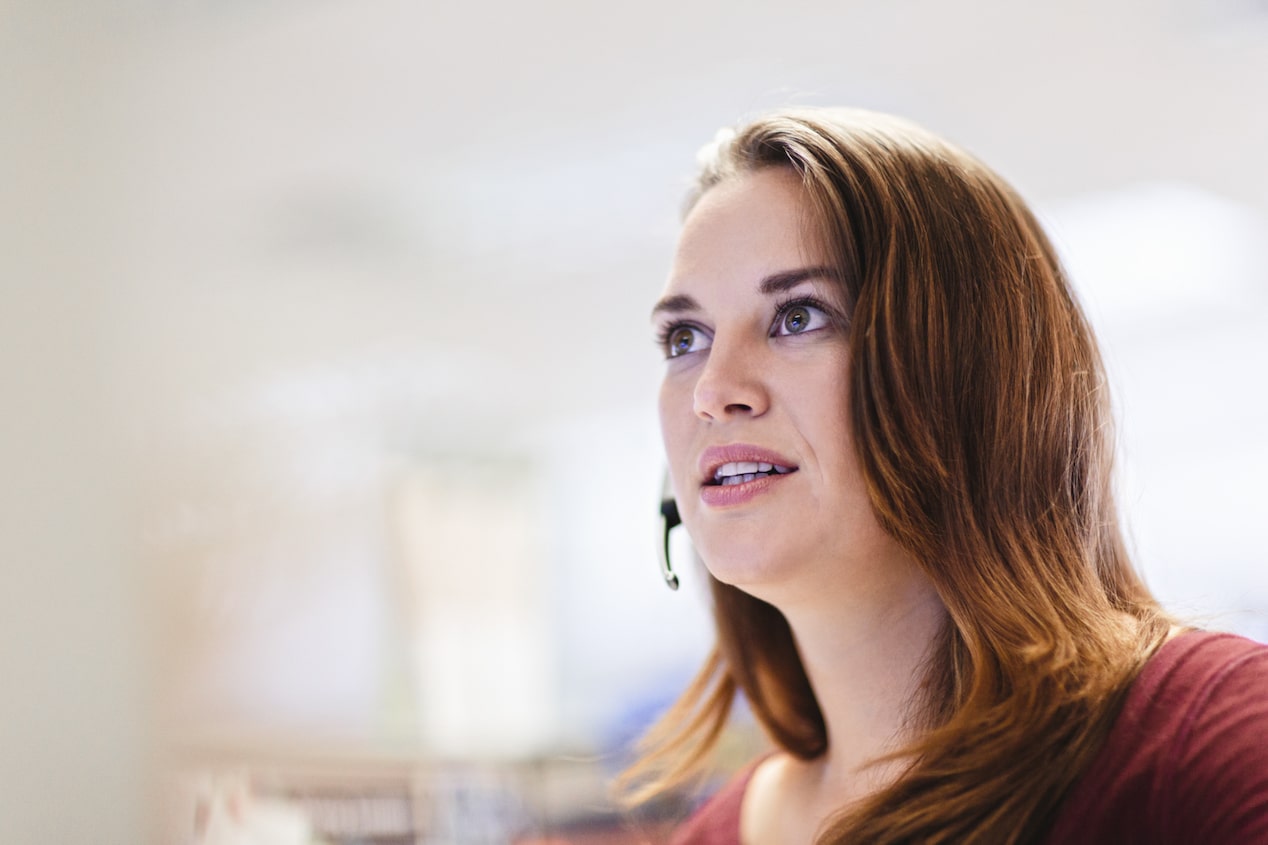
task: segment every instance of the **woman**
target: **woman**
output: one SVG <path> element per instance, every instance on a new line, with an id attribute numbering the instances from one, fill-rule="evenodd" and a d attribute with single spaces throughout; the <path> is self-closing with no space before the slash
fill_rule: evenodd
<path id="1" fill-rule="evenodd" d="M 710 572 L 718 645 L 692 685 L 649 735 L 646 757 L 627 775 L 645 799 L 699 774 L 740 690 L 778 750 L 742 772 L 678 831 L 675 843 L 1072 842 L 1268 842 L 1268 649 L 1240 638 L 1178 629 L 1131 569 L 1110 494 L 1112 437 L 1105 380 L 1095 341 L 1047 239 L 1026 206 L 1000 178 L 962 151 L 910 123 L 881 115 L 845 110 L 796 110 L 770 115 L 720 139 L 706 152 L 665 293 L 652 314 L 667 361 L 659 407 L 673 490 L 692 543 Z"/>

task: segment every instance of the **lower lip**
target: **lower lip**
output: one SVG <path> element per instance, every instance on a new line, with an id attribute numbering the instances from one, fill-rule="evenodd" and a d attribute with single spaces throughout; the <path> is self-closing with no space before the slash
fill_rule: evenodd
<path id="1" fill-rule="evenodd" d="M 793 473 L 774 474 L 746 482 L 730 485 L 706 485 L 701 488 L 700 499 L 708 507 L 723 508 L 741 505 L 770 490 L 773 486 L 790 477 Z"/>

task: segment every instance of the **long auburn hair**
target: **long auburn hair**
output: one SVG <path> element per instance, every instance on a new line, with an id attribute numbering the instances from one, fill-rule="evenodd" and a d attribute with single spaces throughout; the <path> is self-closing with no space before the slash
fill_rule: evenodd
<path id="1" fill-rule="evenodd" d="M 1112 493 L 1113 435 L 1105 374 L 1092 332 L 1047 237 L 1022 200 L 1001 178 L 967 153 L 905 120 L 854 110 L 798 109 L 766 115 L 707 147 L 690 204 L 719 182 L 764 168 L 790 168 L 801 177 L 812 212 L 809 223 L 837 272 L 849 310 L 850 409 L 854 443 L 878 523 L 916 560 L 946 606 L 948 621 L 927 659 L 920 701 L 913 702 L 918 736 L 895 756 L 912 761 L 893 784 L 829 821 L 820 832 L 819 843 L 1021 843 L 1042 836 L 1064 794 L 1099 751 L 1130 683 L 1172 624 L 1133 569 L 1122 538 Z M 710 577 L 717 632 L 716 647 L 688 689 L 645 737 L 644 755 L 622 778 L 629 798 L 639 801 L 690 781 L 704 770 L 739 690 L 774 743 L 798 758 L 813 759 L 828 749 L 824 721 L 788 623 L 775 607 Z"/>

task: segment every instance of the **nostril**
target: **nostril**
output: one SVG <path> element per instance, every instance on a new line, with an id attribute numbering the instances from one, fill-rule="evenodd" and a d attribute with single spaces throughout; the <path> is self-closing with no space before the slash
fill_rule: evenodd
<path id="1" fill-rule="evenodd" d="M 765 413 L 769 401 L 760 371 L 746 365 L 734 355 L 718 354 L 721 349 L 724 353 L 726 349 L 715 342 L 693 387 L 694 412 L 702 419 L 720 421 L 726 418 L 747 418 Z"/>

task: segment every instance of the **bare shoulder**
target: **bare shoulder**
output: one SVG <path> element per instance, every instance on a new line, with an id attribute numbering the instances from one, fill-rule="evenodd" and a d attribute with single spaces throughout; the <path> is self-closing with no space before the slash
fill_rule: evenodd
<path id="1" fill-rule="evenodd" d="M 795 827 L 801 827 L 806 820 L 800 809 L 807 794 L 807 787 L 815 764 L 802 761 L 789 754 L 781 752 L 771 755 L 759 764 L 749 782 L 740 809 L 740 829 L 742 845 L 767 845 L 771 843 L 789 843 L 797 841 L 798 832 L 790 829 L 790 822 L 801 820 Z"/>
<path id="2" fill-rule="evenodd" d="M 785 753 L 776 753 L 767 758 L 758 765 L 749 781 L 741 804 L 740 815 L 741 844 L 748 845 L 772 841 L 770 837 L 774 831 L 782 784 L 791 756 Z"/>
<path id="3" fill-rule="evenodd" d="M 748 783 L 739 808 L 740 845 L 811 845 L 825 822 L 895 781 L 907 765 L 901 760 L 864 761 L 833 776 L 826 755 L 812 760 L 801 760 L 787 753 L 777 753 L 762 761 L 755 769 Z"/>

